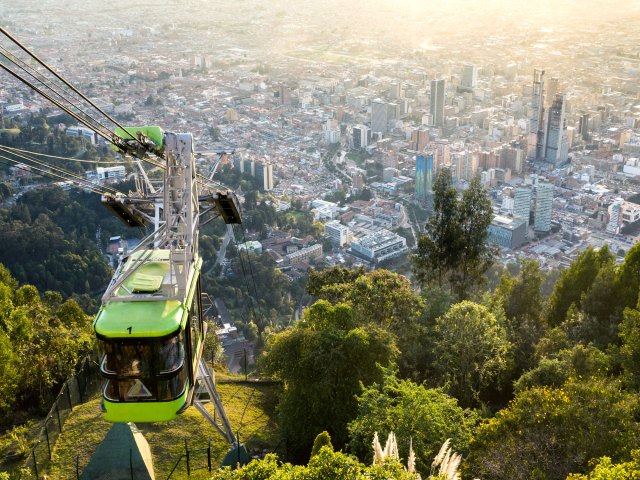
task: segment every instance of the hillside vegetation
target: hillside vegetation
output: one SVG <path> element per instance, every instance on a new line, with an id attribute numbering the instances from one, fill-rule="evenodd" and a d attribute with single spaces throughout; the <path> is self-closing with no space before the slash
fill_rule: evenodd
<path id="1" fill-rule="evenodd" d="M 150 445 L 157 479 L 166 478 L 185 451 L 185 439 L 190 450 L 206 450 L 209 436 L 211 438 L 212 464 L 215 469 L 219 464 L 230 446 L 195 408 L 190 408 L 183 414 L 169 422 L 136 424 Z M 218 384 L 218 389 L 232 424 L 240 433 L 241 440 L 250 450 L 271 451 L 277 447 L 278 441 L 273 420 L 276 393 L 279 387 L 274 385 L 235 383 Z M 103 420 L 100 408 L 100 398 L 96 398 L 75 408 L 64 425 L 64 429 L 55 446 L 52 464 L 49 470 L 49 478 L 74 478 L 77 457 L 81 472 L 112 425 Z M 195 471 L 187 478 L 185 459 L 181 462 L 172 476 L 176 479 L 191 478 L 196 480 L 210 478 L 208 470 L 206 452 L 191 453 L 191 468 Z"/>

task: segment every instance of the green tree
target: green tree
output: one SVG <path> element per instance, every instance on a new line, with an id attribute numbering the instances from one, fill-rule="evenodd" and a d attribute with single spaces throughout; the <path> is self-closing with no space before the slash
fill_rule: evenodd
<path id="1" fill-rule="evenodd" d="M 592 285 L 600 270 L 604 266 L 613 264 L 615 257 L 606 246 L 597 251 L 590 247 L 580 254 L 567 269 L 562 271 L 554 286 L 546 314 L 547 325 L 554 326 L 558 325 L 564 321 L 567 311 L 572 303 L 579 305 L 583 293 L 587 292 Z"/>
<path id="2" fill-rule="evenodd" d="M 355 321 L 361 324 L 373 323 L 389 330 L 396 336 L 398 346 L 402 354 L 398 362 L 403 373 L 416 378 L 423 378 L 427 367 L 426 357 L 429 333 L 423 322 L 421 314 L 424 309 L 424 299 L 414 293 L 412 285 L 406 277 L 383 269 L 367 272 L 362 268 L 350 269 L 335 267 L 321 272 L 311 271 L 308 286 L 309 292 L 319 298 L 335 303 L 345 302 L 352 306 Z"/>
<path id="3" fill-rule="evenodd" d="M 484 281 L 484 274 L 493 263 L 494 249 L 487 244 L 488 228 L 493 216 L 491 203 L 477 178 L 472 181 L 460 200 L 454 187 L 451 171 L 446 168 L 439 173 L 434 186 L 434 209 L 425 227 L 425 234 L 420 236 L 416 253 L 411 257 L 415 278 L 421 286 L 435 285 L 440 286 L 448 285 L 457 298 L 461 300 L 466 298 L 471 287 L 480 284 Z"/>
<path id="4" fill-rule="evenodd" d="M 507 321 L 506 326 L 508 331 L 509 339 L 513 346 L 514 359 L 517 367 L 517 374 L 532 367 L 534 360 L 535 347 L 546 330 L 542 314 L 545 304 L 541 289 L 544 278 L 537 261 L 524 260 L 521 266 L 520 273 L 515 278 L 506 273 L 501 277 L 500 282 L 493 294 L 492 301 L 498 303 L 504 312 Z"/>
<path id="5" fill-rule="evenodd" d="M 316 436 L 311 453 L 311 456 L 317 455 L 324 446 L 328 447 L 334 450 L 332 445 L 330 436 L 328 432 L 324 431 Z"/>
<path id="6" fill-rule="evenodd" d="M 638 293 L 640 290 L 640 243 L 633 246 L 628 252 L 623 263 L 620 267 L 618 273 L 618 284 L 620 287 L 620 298 L 618 302 L 622 307 L 635 308 L 638 303 Z"/>
<path id="7" fill-rule="evenodd" d="M 453 289 L 459 299 L 464 299 L 472 286 L 482 284 L 485 279 L 484 275 L 493 263 L 495 253 L 494 248 L 489 245 L 487 241 L 489 227 L 493 218 L 492 205 L 486 191 L 480 182 L 480 178 L 476 176 L 471 181 L 468 188 L 464 191 L 459 206 L 458 218 L 461 224 L 461 243 L 459 265 L 452 273 Z"/>
<path id="8" fill-rule="evenodd" d="M 607 455 L 616 461 L 628 455 L 639 443 L 640 426 L 637 421 L 640 406 L 637 396 L 622 391 L 617 383 L 599 379 L 592 379 L 587 381 L 571 381 L 560 388 L 536 387 L 521 391 L 507 407 L 480 427 L 471 445 L 467 474 L 484 478 L 507 478 L 513 480 L 546 479 L 564 479 L 571 472 L 586 473 L 590 459 Z"/>
<path id="9" fill-rule="evenodd" d="M 494 315 L 484 306 L 468 301 L 453 305 L 446 314 L 436 320 L 434 331 L 434 370 L 442 385 L 447 385 L 449 392 L 460 400 L 461 404 L 466 407 L 477 405 L 483 392 L 493 385 L 509 367 L 509 351 L 510 347 L 505 329 L 499 325 Z"/>
<path id="10" fill-rule="evenodd" d="M 586 346 L 579 344 L 570 349 L 565 349 L 550 357 L 543 357 L 536 367 L 526 372 L 516 381 L 513 389 L 517 392 L 536 386 L 561 387 L 568 379 L 587 379 L 596 377 L 605 378 L 611 371 L 611 361 L 608 356 L 593 345 Z"/>
<path id="11" fill-rule="evenodd" d="M 93 341 L 87 316 L 70 299 L 57 310 L 63 318 L 69 317 L 75 320 L 66 324 L 61 322 L 54 307 L 41 299 L 37 289 L 31 285 L 19 286 L 8 273 L 7 269 L 0 264 L 0 387 L 3 393 L 0 403 L 0 425 L 11 424 L 25 419 L 27 415 L 42 414 L 44 409 L 49 407 L 62 382 L 73 374 L 78 363 L 92 348 Z M 48 292 L 46 298 L 61 298 L 59 294 Z"/>
<path id="12" fill-rule="evenodd" d="M 597 462 L 593 462 L 593 470 L 587 474 L 572 474 L 568 476 L 566 480 L 640 480 L 640 450 L 635 450 L 631 452 L 631 461 L 614 464 L 610 457 L 601 457 Z"/>
<path id="13" fill-rule="evenodd" d="M 255 460 L 237 470 L 221 469 L 213 474 L 212 480 L 330 480 L 415 480 L 415 475 L 407 473 L 403 467 L 397 460 L 391 459 L 386 460 L 382 465 L 367 466 L 359 462 L 356 458 L 341 452 L 335 452 L 328 446 L 324 446 L 317 454 L 313 455 L 306 466 L 298 465 L 296 466 L 278 461 L 277 455 L 269 454 L 262 460 Z"/>
<path id="14" fill-rule="evenodd" d="M 449 169 L 442 169 L 438 175 L 434 184 L 434 208 L 431 216 L 425 226 L 425 234 L 419 237 L 417 252 L 411 258 L 416 279 L 420 285 L 425 286 L 435 284 L 441 287 L 447 283 L 449 274 L 458 266 L 461 249 L 461 227 L 459 218 L 458 200 L 451 173 Z"/>
<path id="15" fill-rule="evenodd" d="M 326 286 L 331 285 L 350 284 L 352 283 L 366 272 L 363 267 L 352 269 L 335 266 L 328 269 L 319 271 L 312 268 L 309 271 L 309 277 L 307 285 L 307 290 L 309 294 L 316 297 L 320 296 L 321 292 Z M 334 300 L 332 299 L 326 298 L 326 294 L 322 296 L 328 300 Z"/>
<path id="16" fill-rule="evenodd" d="M 356 415 L 357 407 L 355 396 L 360 390 L 361 384 L 368 385 L 381 379 L 381 372 L 375 364 L 389 365 L 397 355 L 394 339 L 390 333 L 372 324 L 360 326 L 354 321 L 352 308 L 345 304 L 332 305 L 321 299 L 305 311 L 302 320 L 292 327 L 269 338 L 266 351 L 260 363 L 265 373 L 280 379 L 286 384 L 278 406 L 282 435 L 286 440 L 288 450 L 294 459 L 300 460 L 309 454 L 315 436 L 326 429 L 338 447 L 344 446 L 347 440 L 346 424 Z"/>
<path id="17" fill-rule="evenodd" d="M 623 378 L 626 385 L 636 390 L 640 390 L 640 311 L 633 309 L 626 309 L 624 312 L 623 321 L 621 322 L 619 335 L 622 343 L 619 353 L 621 363 L 623 371 Z"/>
<path id="18" fill-rule="evenodd" d="M 614 264 L 605 264 L 600 269 L 589 289 L 582 295 L 580 303 L 584 318 L 576 334 L 584 344 L 592 343 L 603 350 L 610 344 L 616 344 L 618 340 L 618 325 L 622 316 L 622 305 L 620 305 L 621 293 L 616 277 L 616 269 Z"/>
<path id="19" fill-rule="evenodd" d="M 388 371 L 383 383 L 370 385 L 358 397 L 358 415 L 349 425 L 349 448 L 368 464 L 372 460 L 371 440 L 376 432 L 384 439 L 392 430 L 401 441 L 398 445 L 400 458 L 408 458 L 409 443 L 407 439 L 411 439 L 416 456 L 416 466 L 418 471 L 426 473 L 441 445 L 450 437 L 456 450 L 466 452 L 478 419 L 474 413 L 459 406 L 457 400 L 438 389 L 431 389 L 407 380 L 401 380 Z"/>

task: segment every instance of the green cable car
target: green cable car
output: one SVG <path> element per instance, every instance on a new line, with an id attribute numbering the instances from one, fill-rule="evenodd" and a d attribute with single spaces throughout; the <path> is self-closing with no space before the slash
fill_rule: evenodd
<path id="1" fill-rule="evenodd" d="M 100 364 L 100 371 L 105 380 L 103 391 L 104 419 L 114 422 L 153 422 L 171 420 L 192 404 L 198 363 L 202 355 L 206 327 L 202 315 L 200 276 L 201 259 L 197 259 L 187 282 L 188 288 L 176 298 L 172 293 L 172 276 L 169 250 L 143 250 L 134 253 L 114 276 L 112 284 L 117 283 L 120 277 L 126 275 L 126 279 L 116 289 L 112 300 L 102 306 L 94 322 L 94 330 L 104 352 Z"/>
<path id="2" fill-rule="evenodd" d="M 196 173 L 192 134 L 164 132 L 157 127 L 127 127 L 130 139 L 122 138 L 133 151 L 148 149 L 163 161 L 161 186 L 153 186 L 145 172 L 136 180 L 137 191 L 133 194 L 104 194 L 101 202 L 129 226 L 152 226 L 152 231 L 121 262 L 102 298 L 102 305 L 92 325 L 103 353 L 100 362 L 100 371 L 104 380 L 102 405 L 105 420 L 113 422 L 158 422 L 174 419 L 192 404 L 219 431 L 232 447 L 230 457 L 236 459 L 246 449 L 238 443 L 215 386 L 212 372 L 202 358 L 207 329 L 203 311 L 200 278 L 202 261 L 198 253 L 200 215 L 216 213 L 228 224 L 241 222 L 233 195 L 219 190 Z M 215 405 L 213 414 L 204 405 L 211 402 Z"/>

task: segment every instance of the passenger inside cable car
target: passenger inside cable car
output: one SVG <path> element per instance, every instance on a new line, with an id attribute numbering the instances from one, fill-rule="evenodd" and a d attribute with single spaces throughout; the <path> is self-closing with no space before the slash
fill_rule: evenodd
<path id="1" fill-rule="evenodd" d="M 184 393 L 188 370 L 185 366 L 184 334 L 180 332 L 169 337 L 129 340 L 101 340 L 104 354 L 101 364 L 101 373 L 106 379 L 104 390 L 105 397 L 110 401 L 117 402 L 164 401 L 175 399 Z"/>

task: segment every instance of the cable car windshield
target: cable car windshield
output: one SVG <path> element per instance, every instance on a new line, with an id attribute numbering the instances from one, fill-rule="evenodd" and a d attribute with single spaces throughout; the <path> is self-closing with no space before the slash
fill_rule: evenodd
<path id="1" fill-rule="evenodd" d="M 187 368 L 183 368 L 185 362 L 184 333 L 180 333 L 164 339 L 152 338 L 131 340 L 127 339 L 102 340 L 101 343 L 104 353 L 101 364 L 101 374 L 108 379 L 105 388 L 105 396 L 111 401 L 129 401 L 168 400 L 179 397 L 184 391 Z"/>

